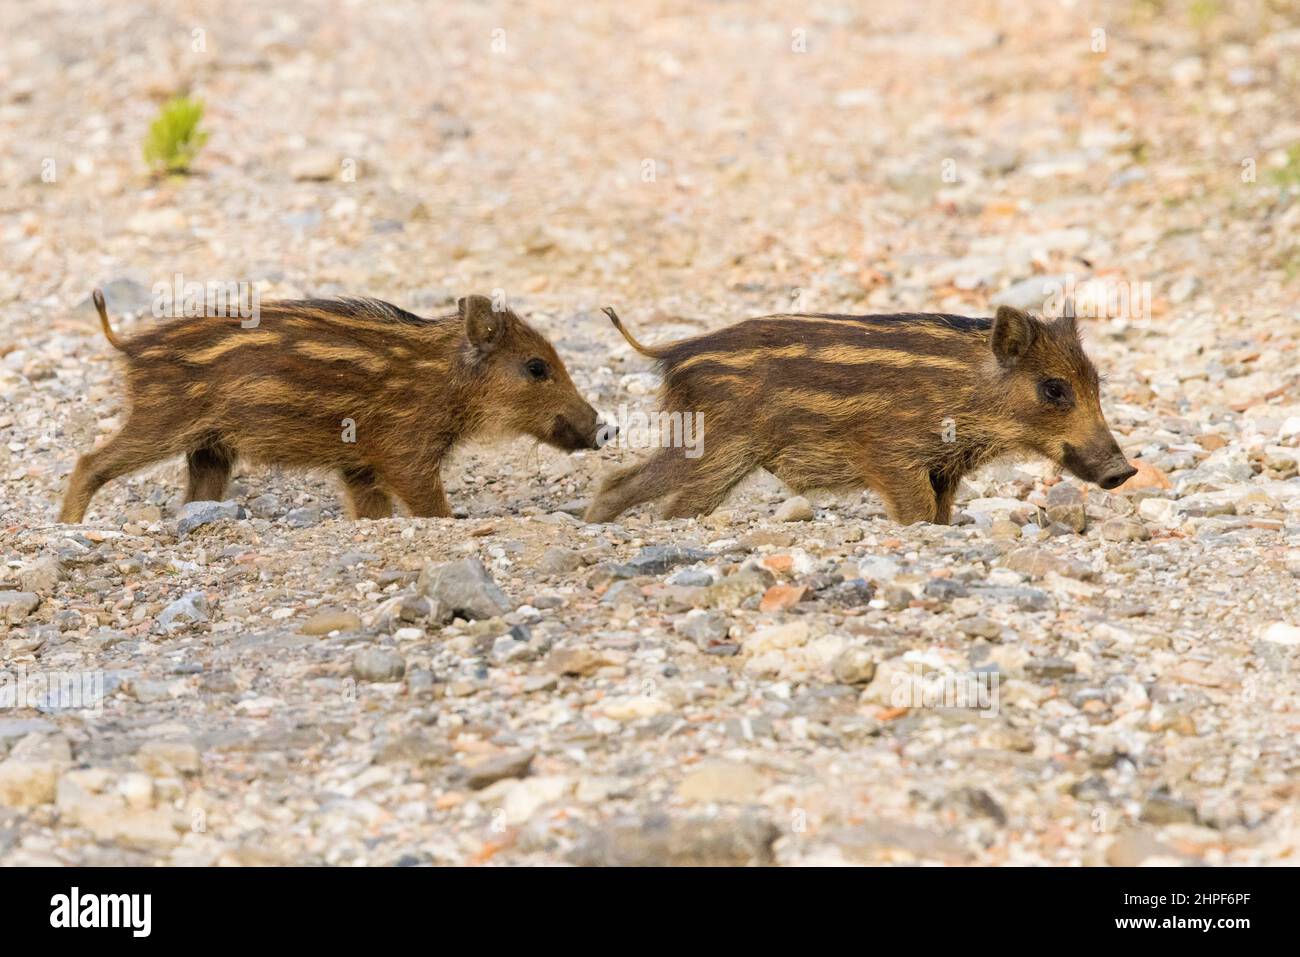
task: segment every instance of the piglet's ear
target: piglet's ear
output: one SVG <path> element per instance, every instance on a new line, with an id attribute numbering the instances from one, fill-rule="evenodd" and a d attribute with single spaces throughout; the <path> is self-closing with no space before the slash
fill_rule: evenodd
<path id="1" fill-rule="evenodd" d="M 991 339 L 991 348 L 999 363 L 1005 368 L 1011 368 L 1028 353 L 1037 335 L 1037 321 L 1023 311 L 1007 306 L 1000 306 L 993 323 Z"/>
<path id="2" fill-rule="evenodd" d="M 467 338 L 481 354 L 488 354 L 497 348 L 503 341 L 509 319 L 508 312 L 495 310 L 491 298 L 479 295 L 472 295 L 458 300 L 458 309 L 461 317 L 465 323 Z"/>

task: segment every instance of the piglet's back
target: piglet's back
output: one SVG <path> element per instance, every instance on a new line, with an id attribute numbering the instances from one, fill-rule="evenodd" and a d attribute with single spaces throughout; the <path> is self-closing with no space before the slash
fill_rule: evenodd
<path id="1" fill-rule="evenodd" d="M 986 360 L 990 321 L 934 313 L 874 316 L 806 315 L 775 315 L 742 321 L 718 331 L 658 347 L 669 390 L 690 393 L 692 400 L 705 403 L 715 390 L 726 390 L 733 398 L 750 395 L 767 403 L 786 404 L 840 417 L 879 411 L 882 393 L 901 400 L 918 390 L 962 389 Z"/>
<path id="2" fill-rule="evenodd" d="M 450 372 L 451 354 L 462 329 L 455 317 L 424 319 L 376 300 L 306 300 L 265 302 L 253 318 L 200 317 L 172 319 L 125 341 L 123 349 L 129 359 L 131 388 L 155 391 L 170 386 L 195 399 L 214 392 L 265 391 L 274 383 L 295 391 L 296 400 L 325 399 L 340 392 L 374 394 L 377 389 L 414 385 L 422 376 L 428 382 Z"/>

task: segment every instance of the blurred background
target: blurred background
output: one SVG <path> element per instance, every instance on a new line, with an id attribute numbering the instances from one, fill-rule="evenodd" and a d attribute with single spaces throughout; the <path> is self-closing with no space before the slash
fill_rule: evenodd
<path id="1" fill-rule="evenodd" d="M 1300 269 L 1294 186 L 1300 182 L 1300 8 L 1286 0 L 1196 0 L 807 3 L 306 2 L 6 3 L 0 6 L 0 172 L 5 263 L 0 271 L 0 308 L 10 326 L 44 310 L 65 317 L 95 283 L 122 280 L 117 306 L 139 306 L 139 289 L 173 277 L 259 282 L 270 295 L 365 293 L 426 310 L 467 291 L 500 288 L 527 305 L 571 311 L 610 301 L 641 311 L 825 309 L 986 309 L 988 297 L 1031 275 L 1071 272 L 1152 281 L 1158 314 L 1206 289 L 1237 311 L 1277 311 Z M 181 94 L 202 102 L 207 140 L 182 176 L 154 176 L 140 149 L 163 104 Z"/>

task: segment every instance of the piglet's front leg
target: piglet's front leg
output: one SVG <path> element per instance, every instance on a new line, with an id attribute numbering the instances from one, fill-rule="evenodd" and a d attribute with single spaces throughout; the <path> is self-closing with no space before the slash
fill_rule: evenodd
<path id="1" fill-rule="evenodd" d="M 381 475 L 381 480 L 407 507 L 413 517 L 435 517 L 444 518 L 452 516 L 451 506 L 446 495 L 439 470 L 423 470 L 416 472 L 405 472 Z"/>
<path id="2" fill-rule="evenodd" d="M 928 472 L 920 469 L 914 470 L 897 471 L 885 477 L 876 477 L 874 484 L 876 490 L 883 498 L 888 516 L 892 521 L 905 525 L 936 521 L 937 504 L 935 491 Z"/>

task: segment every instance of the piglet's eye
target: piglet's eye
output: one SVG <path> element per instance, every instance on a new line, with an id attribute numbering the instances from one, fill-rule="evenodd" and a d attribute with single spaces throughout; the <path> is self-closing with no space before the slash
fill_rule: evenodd
<path id="1" fill-rule="evenodd" d="M 1070 398 L 1070 389 L 1068 384 L 1058 379 L 1049 379 L 1044 381 L 1039 385 L 1040 394 L 1043 400 L 1051 403 L 1060 404 L 1068 402 Z"/>
<path id="2" fill-rule="evenodd" d="M 549 374 L 549 370 L 546 363 L 542 360 L 537 358 L 529 359 L 525 364 L 525 371 L 529 377 L 535 380 L 543 380 L 547 378 Z"/>

